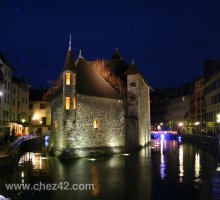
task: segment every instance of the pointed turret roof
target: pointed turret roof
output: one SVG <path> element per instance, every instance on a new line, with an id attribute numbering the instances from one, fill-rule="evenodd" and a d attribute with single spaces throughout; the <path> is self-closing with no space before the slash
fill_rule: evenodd
<path id="1" fill-rule="evenodd" d="M 64 70 L 74 70 L 75 68 L 75 62 L 73 56 L 72 48 L 71 43 L 71 33 L 70 36 L 69 47 L 65 62 L 64 66 Z"/>
<path id="2" fill-rule="evenodd" d="M 118 48 L 116 48 L 112 56 L 112 59 L 118 59 L 122 60 L 123 58 L 121 56 Z"/>
<path id="3" fill-rule="evenodd" d="M 140 72 L 136 66 L 136 65 L 133 58 L 132 59 L 132 63 L 125 73 L 125 74 L 129 75 L 140 74 Z"/>

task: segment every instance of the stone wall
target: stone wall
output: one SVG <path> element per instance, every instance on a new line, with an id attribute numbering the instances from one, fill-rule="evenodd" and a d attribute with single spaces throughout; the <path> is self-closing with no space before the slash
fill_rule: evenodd
<path id="1" fill-rule="evenodd" d="M 89 96 L 77 94 L 77 103 L 76 110 L 65 111 L 63 104 L 63 97 L 61 96 L 55 99 L 51 103 L 52 118 L 51 129 L 52 134 L 51 141 L 51 147 L 55 150 L 55 154 L 59 156 L 62 154 L 65 158 L 87 156 L 95 154 L 100 154 L 108 152 L 111 153 L 115 153 L 133 149 L 146 145 L 149 141 L 150 137 L 150 115 L 149 88 L 140 75 L 129 76 L 128 81 L 135 82 L 135 86 L 131 87 L 128 93 L 128 99 L 127 101 Z M 134 99 L 129 99 L 129 95 L 133 94 Z"/>
<path id="2" fill-rule="evenodd" d="M 76 123 L 74 128 L 73 123 L 75 115 L 70 115 L 67 125 L 68 132 L 68 136 L 67 140 L 70 148 L 75 148 L 98 147 L 107 147 L 124 146 L 124 134 L 125 130 L 124 115 L 125 115 L 123 107 L 123 102 L 120 100 L 101 98 L 88 96 L 78 95 L 77 98 L 77 104 Z M 95 129 L 93 125 L 95 119 L 99 127 Z"/>
<path id="3" fill-rule="evenodd" d="M 144 80 L 140 74 L 135 74 L 133 75 L 128 75 L 127 80 L 127 84 L 128 92 L 127 96 L 128 106 L 128 117 L 132 117 L 138 119 L 138 126 L 137 128 L 138 130 L 136 138 L 138 138 L 138 143 L 137 145 L 143 146 L 150 142 L 150 101 L 149 90 L 149 86 L 147 86 Z M 135 129 L 134 132 L 136 131 Z"/>
<path id="4" fill-rule="evenodd" d="M 126 141 L 125 139 L 126 143 L 126 149 L 135 149 L 139 147 L 139 138 L 138 119 L 133 117 L 126 117 L 125 120 L 125 124 L 126 128 L 125 133 Z"/>
<path id="5" fill-rule="evenodd" d="M 63 101 L 63 97 L 61 96 L 59 97 L 58 97 L 51 102 L 51 142 L 50 146 L 55 150 L 57 151 L 57 155 L 61 154 L 63 150 L 67 148 L 67 136 L 66 131 L 64 125 L 64 118 Z"/>
<path id="6" fill-rule="evenodd" d="M 52 101 L 51 105 L 52 113 L 52 122 L 51 131 L 52 129 L 51 147 L 55 150 L 55 154 L 59 155 L 64 152 L 67 154 L 71 154 L 71 156 L 87 156 L 89 151 L 96 149 L 102 150 L 111 149 L 111 152 L 117 152 L 122 151 L 125 145 L 125 115 L 124 102 L 121 100 L 110 99 L 95 97 L 81 95 L 77 94 L 77 106 L 76 111 L 72 111 L 68 112 L 63 109 L 62 104 L 62 97 L 59 97 Z M 94 119 L 98 125 L 98 128 L 94 128 Z"/>
<path id="7" fill-rule="evenodd" d="M 137 87 L 139 92 L 138 93 L 138 111 L 139 135 L 139 143 L 142 147 L 143 146 L 150 142 L 150 102 L 149 92 L 149 88 L 146 84 L 141 75 L 138 74 L 138 82 Z"/>

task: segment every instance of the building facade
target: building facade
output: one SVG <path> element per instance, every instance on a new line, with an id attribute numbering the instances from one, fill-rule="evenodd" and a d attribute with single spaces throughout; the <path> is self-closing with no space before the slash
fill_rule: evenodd
<path id="1" fill-rule="evenodd" d="M 61 156 L 65 158 L 80 157 L 91 155 L 122 152 L 144 146 L 150 141 L 150 104 L 149 87 L 133 62 L 130 66 L 123 61 L 117 48 L 111 60 L 86 61 L 80 54 L 76 62 L 74 61 L 70 44 L 63 71 L 60 78 L 55 86 L 48 93 L 48 97 L 51 101 L 51 149 L 57 156 Z"/>
<path id="2" fill-rule="evenodd" d="M 192 95 L 191 104 L 191 120 L 193 127 L 193 133 L 196 134 L 204 134 L 205 132 L 205 105 L 204 86 L 204 78 L 202 77 L 195 79 L 194 83 L 194 87 Z"/>
<path id="3" fill-rule="evenodd" d="M 31 124 L 30 133 L 36 133 L 44 135 L 50 131 L 51 119 L 51 115 L 50 102 L 45 100 L 44 99 L 43 97 L 47 90 L 39 89 L 31 89 L 30 92 L 29 114 L 29 120 Z"/>
<path id="4" fill-rule="evenodd" d="M 10 113 L 10 132 L 15 131 L 16 136 L 21 135 L 27 135 L 29 131 L 29 90 L 30 86 L 25 80 L 14 77 L 12 79 L 11 104 Z"/>
<path id="5" fill-rule="evenodd" d="M 190 133 L 191 131 L 190 112 L 190 95 L 184 95 L 186 96 L 182 96 L 171 99 L 170 103 L 171 105 L 171 109 L 170 107 L 171 113 L 171 122 L 173 129 L 179 131 L 177 132 L 186 133 Z"/>
<path id="6" fill-rule="evenodd" d="M 2 54 L 0 54 L 0 78 L 1 76 L 0 85 L 0 135 L 9 135 L 10 133 L 10 117 L 11 99 L 11 93 L 12 75 L 12 68 L 11 66 L 6 60 Z"/>
<path id="7" fill-rule="evenodd" d="M 204 78 L 205 96 L 205 100 L 206 120 L 206 132 L 209 134 L 214 134 L 219 132 L 220 112 L 220 60 L 210 60 L 205 62 L 204 71 Z"/>

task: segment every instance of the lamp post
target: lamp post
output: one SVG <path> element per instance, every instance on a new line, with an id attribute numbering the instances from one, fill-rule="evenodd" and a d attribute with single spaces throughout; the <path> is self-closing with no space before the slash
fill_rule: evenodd
<path id="1" fill-rule="evenodd" d="M 200 122 L 195 122 L 194 124 L 196 127 L 196 134 L 198 131 L 198 127 L 200 124 Z"/>
<path id="2" fill-rule="evenodd" d="M 183 123 L 184 122 L 179 122 L 179 124 L 178 124 L 180 132 L 182 131 Z"/>

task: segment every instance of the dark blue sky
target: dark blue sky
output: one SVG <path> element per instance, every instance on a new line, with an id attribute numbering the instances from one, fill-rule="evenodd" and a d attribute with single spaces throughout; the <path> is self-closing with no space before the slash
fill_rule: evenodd
<path id="1" fill-rule="evenodd" d="M 68 0 L 34 0 L 30 1 L 20 0 L 0 0 L 0 49 L 16 69 L 16 75 L 24 75 L 33 87 L 43 86 L 47 86 L 47 80 L 53 80 L 57 78 L 63 67 L 64 62 L 68 47 L 69 33 L 72 32 L 72 46 L 74 51 L 75 59 L 78 55 L 78 50 L 82 48 L 84 58 L 88 60 L 95 60 L 99 58 L 109 59 L 117 46 L 126 62 L 131 62 L 131 57 L 134 57 L 137 65 L 140 69 L 153 88 L 159 87 L 178 86 L 187 81 L 190 81 L 202 74 L 203 64 L 205 59 L 216 59 L 220 58 L 220 0 L 175 0 L 171 1 L 167 0 L 137 0 L 133 1 L 129 0 L 113 0 L 109 1 L 99 0 Z"/>

